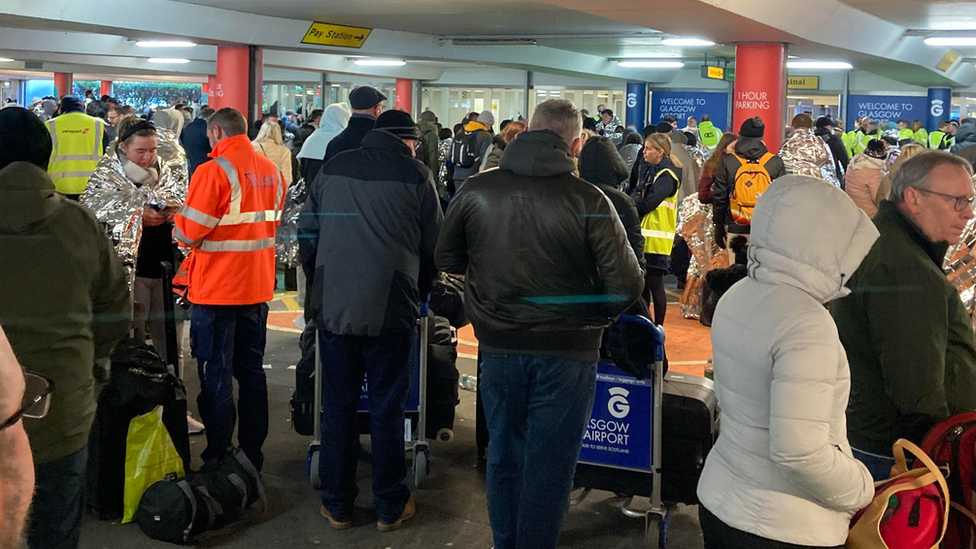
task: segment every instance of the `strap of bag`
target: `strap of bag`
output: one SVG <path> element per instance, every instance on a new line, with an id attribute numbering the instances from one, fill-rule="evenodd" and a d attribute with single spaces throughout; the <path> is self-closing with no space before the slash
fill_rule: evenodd
<path id="1" fill-rule="evenodd" d="M 189 544 L 190 536 L 195 522 L 197 506 L 196 499 L 187 481 L 185 479 L 177 482 L 177 486 L 181 489 L 190 503 L 191 511 L 191 515 L 189 523 L 183 533 L 183 544 Z"/>
<path id="2" fill-rule="evenodd" d="M 247 499 L 248 491 L 246 484 L 240 476 L 235 473 L 232 473 L 227 475 L 228 480 L 240 491 L 242 500 L 241 507 L 242 509 L 246 507 L 247 503 Z"/>
<path id="3" fill-rule="evenodd" d="M 237 450 L 232 453 L 235 459 L 239 462 L 246 472 L 254 477 L 258 493 L 258 502 L 260 505 L 259 514 L 262 515 L 266 512 L 267 506 L 267 500 L 262 482 L 259 474 L 250 461 L 243 456 L 243 451 Z"/>
<path id="4" fill-rule="evenodd" d="M 934 475 L 946 501 L 950 501 L 950 492 L 944 476 L 941 471 L 931 458 L 920 448 L 909 440 L 899 438 L 893 446 L 893 452 L 896 464 L 891 471 L 900 474 L 909 472 L 905 455 L 906 450 L 917 458 L 930 473 L 917 479 L 916 481 L 926 478 L 930 475 Z M 932 548 L 937 549 L 946 533 L 951 505 L 945 505 L 941 532 Z"/>
<path id="5" fill-rule="evenodd" d="M 222 507 L 218 501 L 210 494 L 206 486 L 201 485 L 197 488 L 200 493 L 204 496 L 204 500 L 211 509 L 214 512 L 216 516 L 223 516 L 225 513 Z M 213 516 L 210 522 L 213 522 Z"/>

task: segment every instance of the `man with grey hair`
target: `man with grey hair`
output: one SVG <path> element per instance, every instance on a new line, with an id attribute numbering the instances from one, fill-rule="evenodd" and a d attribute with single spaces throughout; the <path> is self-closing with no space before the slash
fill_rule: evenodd
<path id="1" fill-rule="evenodd" d="M 610 321 L 637 300 L 644 286 L 640 266 L 612 204 L 597 187 L 575 176 L 575 157 L 581 150 L 582 117 L 570 101 L 553 99 L 539 104 L 530 120 L 529 129 L 508 145 L 499 168 L 471 176 L 450 204 L 436 249 L 436 264 L 443 272 L 468 275 L 466 308 L 480 343 L 483 358 L 481 386 L 490 438 L 487 475 L 488 506 L 496 549 L 555 548 L 586 426 L 594 399 L 596 367 L 603 332 Z"/>
<path id="2" fill-rule="evenodd" d="M 934 425 L 953 415 L 976 409 L 976 345 L 971 319 L 955 288 L 947 279 L 942 266 L 948 247 L 960 241 L 962 231 L 974 216 L 972 207 L 974 199 L 973 170 L 967 161 L 943 152 L 933 151 L 919 154 L 904 163 L 894 178 L 889 201 L 883 201 L 874 221 L 881 235 L 848 285 L 853 295 L 835 302 L 830 306 L 851 365 L 852 389 L 847 413 L 849 438 L 856 457 L 868 466 L 876 480 L 887 479 L 893 462 L 891 448 L 896 439 L 905 438 L 919 444 Z"/>

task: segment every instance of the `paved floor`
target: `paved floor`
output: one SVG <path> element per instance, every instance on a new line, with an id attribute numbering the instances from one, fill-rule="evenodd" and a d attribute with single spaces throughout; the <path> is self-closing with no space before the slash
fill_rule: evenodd
<path id="1" fill-rule="evenodd" d="M 432 442 L 431 475 L 427 489 L 413 492 L 419 512 L 402 531 L 385 534 L 376 531 L 371 499 L 368 457 L 360 461 L 358 484 L 361 492 L 357 502 L 356 528 L 343 532 L 333 531 L 319 514 L 318 494 L 309 487 L 305 466 L 308 438 L 297 435 L 290 427 L 288 402 L 294 385 L 294 371 L 287 368 L 298 362 L 297 334 L 279 330 L 270 332 L 265 363 L 271 366 L 268 374 L 271 409 L 271 431 L 265 447 L 266 457 L 264 477 L 270 505 L 267 514 L 255 522 L 233 525 L 200 538 L 197 547 L 284 549 L 331 547 L 358 549 L 438 548 L 443 547 L 489 549 L 492 543 L 485 498 L 484 469 L 478 466 L 474 439 L 475 393 L 462 391 L 455 429 L 456 439 L 451 443 Z M 612 505 L 620 503 L 611 493 L 594 492 L 581 504 L 570 509 L 564 524 L 560 547 L 575 548 L 626 549 L 643 547 L 643 521 L 626 517 Z M 147 539 L 135 524 L 123 525 L 86 518 L 81 545 L 84 549 L 121 548 L 169 548 L 174 546 Z M 672 517 L 669 548 L 696 549 L 702 547 L 696 507 L 680 506 Z M 198 389 L 192 358 L 186 380 L 192 410 Z M 206 443 L 201 437 L 193 437 L 194 466 L 199 466 L 199 455 Z M 458 365 L 461 373 L 475 374 L 475 361 L 461 357 Z M 364 452 L 369 452 L 368 439 L 364 439 Z M 286 308 L 279 304 L 275 308 L 285 314 Z M 636 500 L 633 506 L 638 507 L 647 501 Z"/>

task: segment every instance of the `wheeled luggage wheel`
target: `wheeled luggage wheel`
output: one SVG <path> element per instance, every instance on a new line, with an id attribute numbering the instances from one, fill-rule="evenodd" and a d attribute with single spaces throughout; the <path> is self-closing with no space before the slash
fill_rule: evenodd
<path id="1" fill-rule="evenodd" d="M 454 439 L 454 433 L 452 429 L 443 428 L 438 431 L 436 436 L 438 440 L 445 443 L 451 443 Z"/>
<path id="2" fill-rule="evenodd" d="M 667 534 L 670 518 L 667 512 L 661 513 L 657 513 L 653 511 L 649 511 L 646 516 L 645 531 L 645 547 L 648 549 L 667 549 Z"/>
<path id="3" fill-rule="evenodd" d="M 415 448 L 415 451 L 413 463 L 415 485 L 417 489 L 422 489 L 425 483 L 426 478 L 429 473 L 429 450 L 427 446 L 419 443 Z"/>
<path id="4" fill-rule="evenodd" d="M 320 464 L 319 454 L 319 450 L 311 450 L 309 456 L 309 476 L 311 487 L 316 490 L 321 490 L 322 484 L 319 468 Z"/>

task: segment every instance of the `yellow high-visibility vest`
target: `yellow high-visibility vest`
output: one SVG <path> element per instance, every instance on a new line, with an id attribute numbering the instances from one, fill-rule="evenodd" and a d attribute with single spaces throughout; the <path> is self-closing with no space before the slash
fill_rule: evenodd
<path id="1" fill-rule="evenodd" d="M 654 210 L 644 216 L 641 225 L 641 232 L 645 240 L 644 253 L 651 254 L 671 255 L 676 231 L 678 203 L 677 197 L 681 184 L 680 179 L 672 169 L 663 169 L 655 175 L 654 182 L 664 173 L 668 173 L 676 180 L 676 191 L 666 199 Z"/>
<path id="2" fill-rule="evenodd" d="M 55 184 L 57 191 L 62 194 L 71 195 L 83 194 L 90 178 L 103 154 L 104 121 L 79 112 L 63 114 L 46 122 L 53 143 L 52 154 L 48 168 L 48 172 Z"/>

